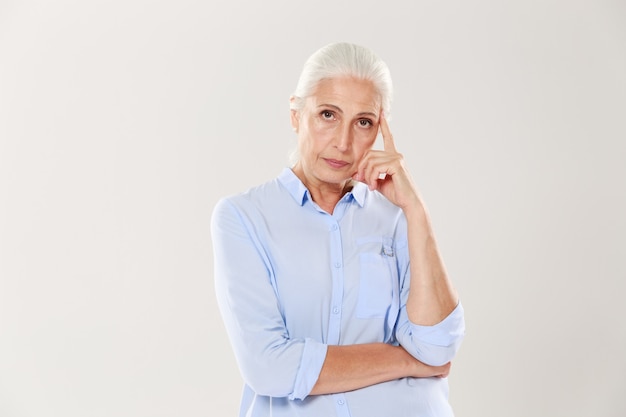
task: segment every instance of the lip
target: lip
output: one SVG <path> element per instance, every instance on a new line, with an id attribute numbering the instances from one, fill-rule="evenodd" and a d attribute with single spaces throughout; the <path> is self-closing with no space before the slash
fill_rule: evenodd
<path id="1" fill-rule="evenodd" d="M 326 163 L 331 167 L 336 169 L 340 169 L 345 167 L 345 166 L 349 165 L 349 163 L 345 161 L 332 159 L 333 158 L 323 158 Z"/>

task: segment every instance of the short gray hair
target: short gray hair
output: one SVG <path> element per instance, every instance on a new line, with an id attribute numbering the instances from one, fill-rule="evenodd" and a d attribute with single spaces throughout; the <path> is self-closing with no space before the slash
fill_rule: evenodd
<path id="1" fill-rule="evenodd" d="M 382 108 L 385 113 L 389 115 L 392 97 L 392 82 L 389 70 L 386 64 L 368 48 L 350 43 L 341 42 L 326 45 L 311 55 L 304 65 L 290 106 L 292 110 L 301 110 L 304 106 L 305 99 L 310 96 L 320 81 L 327 79 L 350 76 L 357 78 L 371 81 L 380 95 Z"/>

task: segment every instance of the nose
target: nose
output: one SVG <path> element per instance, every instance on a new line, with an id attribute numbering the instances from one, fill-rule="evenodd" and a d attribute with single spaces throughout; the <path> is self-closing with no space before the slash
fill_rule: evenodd
<path id="1" fill-rule="evenodd" d="M 350 124 L 345 123 L 338 129 L 336 138 L 335 139 L 335 146 L 339 152 L 345 152 L 349 150 L 351 146 L 352 142 L 352 130 Z"/>

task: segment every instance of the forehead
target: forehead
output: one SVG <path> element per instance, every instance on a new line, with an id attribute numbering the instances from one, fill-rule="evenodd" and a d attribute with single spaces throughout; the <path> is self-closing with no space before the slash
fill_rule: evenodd
<path id="1" fill-rule="evenodd" d="M 323 79 L 316 86 L 307 100 L 312 105 L 316 107 L 326 105 L 331 105 L 341 108 L 344 112 L 357 113 L 370 112 L 376 114 L 380 113 L 381 105 L 381 98 L 372 81 L 349 77 L 336 78 Z"/>

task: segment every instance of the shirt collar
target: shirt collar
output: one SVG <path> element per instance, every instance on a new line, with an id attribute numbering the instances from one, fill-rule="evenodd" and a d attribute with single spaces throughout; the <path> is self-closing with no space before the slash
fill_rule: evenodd
<path id="1" fill-rule="evenodd" d="M 355 200 L 359 205 L 361 207 L 363 207 L 368 189 L 368 188 L 365 184 L 361 182 L 353 181 L 353 188 L 351 192 Z"/>
<path id="2" fill-rule="evenodd" d="M 308 190 L 298 177 L 295 174 L 291 169 L 286 167 L 278 177 L 279 181 L 299 205 L 303 205 L 307 199 L 310 199 L 310 194 Z M 354 181 L 353 188 L 347 195 L 352 197 L 361 207 L 363 207 L 368 189 L 364 183 Z"/>
<path id="3" fill-rule="evenodd" d="M 278 177 L 279 182 L 280 182 L 299 205 L 303 205 L 308 197 L 308 190 L 300 180 L 290 168 L 285 167 L 282 172 Z"/>

